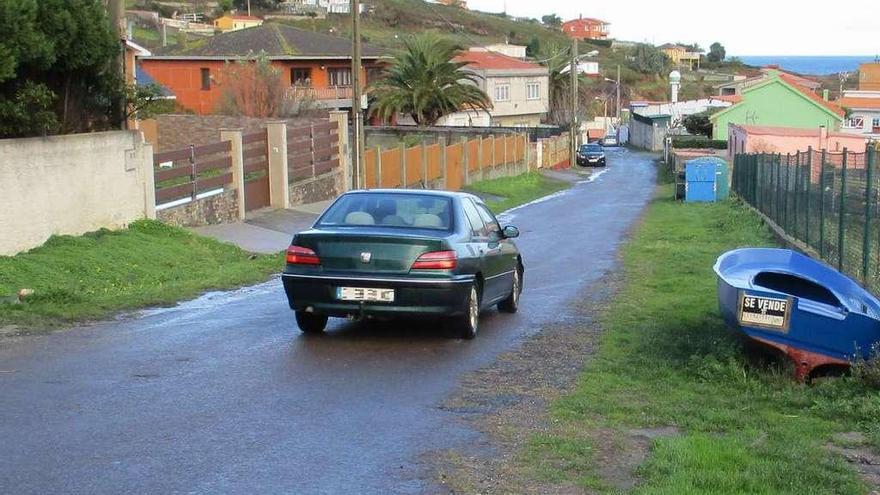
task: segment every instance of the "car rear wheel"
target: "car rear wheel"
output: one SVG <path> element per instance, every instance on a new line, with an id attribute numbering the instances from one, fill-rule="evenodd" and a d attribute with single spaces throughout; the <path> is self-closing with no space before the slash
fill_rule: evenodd
<path id="1" fill-rule="evenodd" d="M 458 317 L 456 325 L 460 337 L 464 339 L 473 339 L 477 333 L 479 324 L 480 302 L 479 292 L 476 284 L 471 286 L 469 295 L 463 316 Z"/>
<path id="2" fill-rule="evenodd" d="M 509 296 L 505 299 L 498 303 L 498 307 L 499 311 L 510 313 L 516 313 L 518 309 L 519 301 L 522 288 L 522 275 L 521 270 L 518 266 L 514 273 L 514 278 L 512 290 Z"/>
<path id="3" fill-rule="evenodd" d="M 297 323 L 302 332 L 306 334 L 322 334 L 326 327 L 328 321 L 328 317 L 324 315 L 319 315 L 302 311 L 296 311 L 295 315 Z"/>

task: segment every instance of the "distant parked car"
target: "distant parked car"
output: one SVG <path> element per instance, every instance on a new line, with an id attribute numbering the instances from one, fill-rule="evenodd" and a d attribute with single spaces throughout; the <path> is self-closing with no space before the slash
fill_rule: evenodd
<path id="1" fill-rule="evenodd" d="M 595 144 L 584 144 L 579 147 L 576 159 L 577 165 L 584 166 L 606 166 L 606 157 L 602 146 Z"/>
<path id="2" fill-rule="evenodd" d="M 616 136 L 614 135 L 607 135 L 600 141 L 601 145 L 605 147 L 609 147 L 618 146 L 618 142 Z"/>
<path id="3" fill-rule="evenodd" d="M 521 255 L 512 240 L 520 235 L 514 226 L 503 227 L 482 201 L 473 195 L 457 192 L 414 190 L 370 190 L 349 192 L 337 199 L 320 217 L 311 229 L 295 235 L 288 250 L 282 279 L 290 307 L 294 310 L 298 325 L 304 333 L 323 333 L 329 317 L 375 318 L 419 317 L 450 318 L 459 336 L 470 339 L 477 335 L 479 311 L 495 305 L 504 312 L 517 312 L 523 281 L 524 267 Z"/>

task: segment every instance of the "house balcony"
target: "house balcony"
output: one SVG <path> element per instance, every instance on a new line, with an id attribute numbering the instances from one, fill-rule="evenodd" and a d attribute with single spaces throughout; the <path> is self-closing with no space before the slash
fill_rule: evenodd
<path id="1" fill-rule="evenodd" d="M 336 109 L 352 108 L 353 88 L 350 86 L 335 86 L 323 87 L 301 86 L 290 86 L 287 91 L 287 97 L 292 99 L 296 102 L 313 102 L 315 106 L 319 108 Z M 362 94 L 361 99 L 361 107 L 366 109 L 367 103 L 367 98 L 366 94 Z"/>

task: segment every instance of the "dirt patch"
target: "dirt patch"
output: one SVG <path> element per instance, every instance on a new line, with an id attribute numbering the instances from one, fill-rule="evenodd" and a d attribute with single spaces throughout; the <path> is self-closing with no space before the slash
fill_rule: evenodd
<path id="1" fill-rule="evenodd" d="M 833 438 L 831 443 L 826 444 L 826 448 L 842 456 L 847 463 L 851 464 L 859 474 L 862 480 L 871 490 L 869 495 L 880 495 L 880 456 L 867 445 L 867 440 L 864 435 L 859 432 L 837 433 Z"/>
<path id="2" fill-rule="evenodd" d="M 449 450 L 429 453 L 427 460 L 435 471 L 435 481 L 450 494 L 471 493 L 491 494 L 510 493 L 585 493 L 584 487 L 536 479 L 520 456 L 535 433 L 547 433 L 588 438 L 594 446 L 595 472 L 601 485 L 627 490 L 636 484 L 635 470 L 646 458 L 653 438 L 677 434 L 677 430 L 667 428 L 626 432 L 598 429 L 560 432 L 562 427 L 548 415 L 548 405 L 574 388 L 578 376 L 592 353 L 602 329 L 595 318 L 620 285 L 620 276 L 615 272 L 604 277 L 585 298 L 578 301 L 564 321 L 547 325 L 517 348 L 503 355 L 492 365 L 464 376 L 458 392 L 444 403 L 441 408 L 458 414 L 471 427 L 484 434 L 484 442 L 461 450 Z"/>

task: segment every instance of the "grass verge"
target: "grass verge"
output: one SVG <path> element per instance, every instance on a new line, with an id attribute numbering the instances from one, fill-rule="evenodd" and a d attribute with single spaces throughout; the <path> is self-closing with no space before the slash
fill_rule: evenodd
<path id="1" fill-rule="evenodd" d="M 535 478 L 602 492 L 614 492 L 621 487 L 595 482 L 600 463 L 623 456 L 636 432 L 661 427 L 674 433 L 652 437 L 648 457 L 636 471 L 640 482 L 631 492 L 658 494 L 734 493 L 764 494 L 791 493 L 805 494 L 864 493 L 866 487 L 841 456 L 825 448 L 837 432 L 862 432 L 866 449 L 880 445 L 880 395 L 853 378 L 826 380 L 811 386 L 794 383 L 784 365 L 749 354 L 725 326 L 718 315 L 712 266 L 717 255 L 734 247 L 774 245 L 774 241 L 761 221 L 736 201 L 707 205 L 684 205 L 671 201 L 671 185 L 664 183 L 646 212 L 643 222 L 622 252 L 623 287 L 601 318 L 604 330 L 597 352 L 588 363 L 575 391 L 551 405 L 552 431 L 534 436 L 522 456 Z"/>
<path id="2" fill-rule="evenodd" d="M 0 257 L 0 297 L 5 296 L 7 300 L 22 288 L 34 289 L 36 293 L 23 304 L 0 303 L 0 323 L 23 327 L 24 331 L 33 331 L 81 320 L 103 318 L 117 311 L 155 305 L 169 304 L 195 296 L 206 290 L 227 288 L 262 281 L 270 274 L 279 271 L 282 263 L 281 255 L 254 256 L 234 246 L 196 235 L 186 230 L 165 225 L 156 221 L 142 220 L 134 222 L 128 229 L 115 231 L 101 230 L 80 236 L 58 236 L 50 238 L 43 246 L 11 257 Z"/>
<path id="3" fill-rule="evenodd" d="M 479 181 L 467 186 L 466 190 L 482 194 L 486 194 L 500 198 L 496 200 L 490 199 L 486 201 L 487 206 L 496 214 L 506 210 L 529 202 L 555 192 L 568 188 L 570 184 L 566 182 L 548 178 L 537 172 L 530 172 L 519 175 Z"/>

